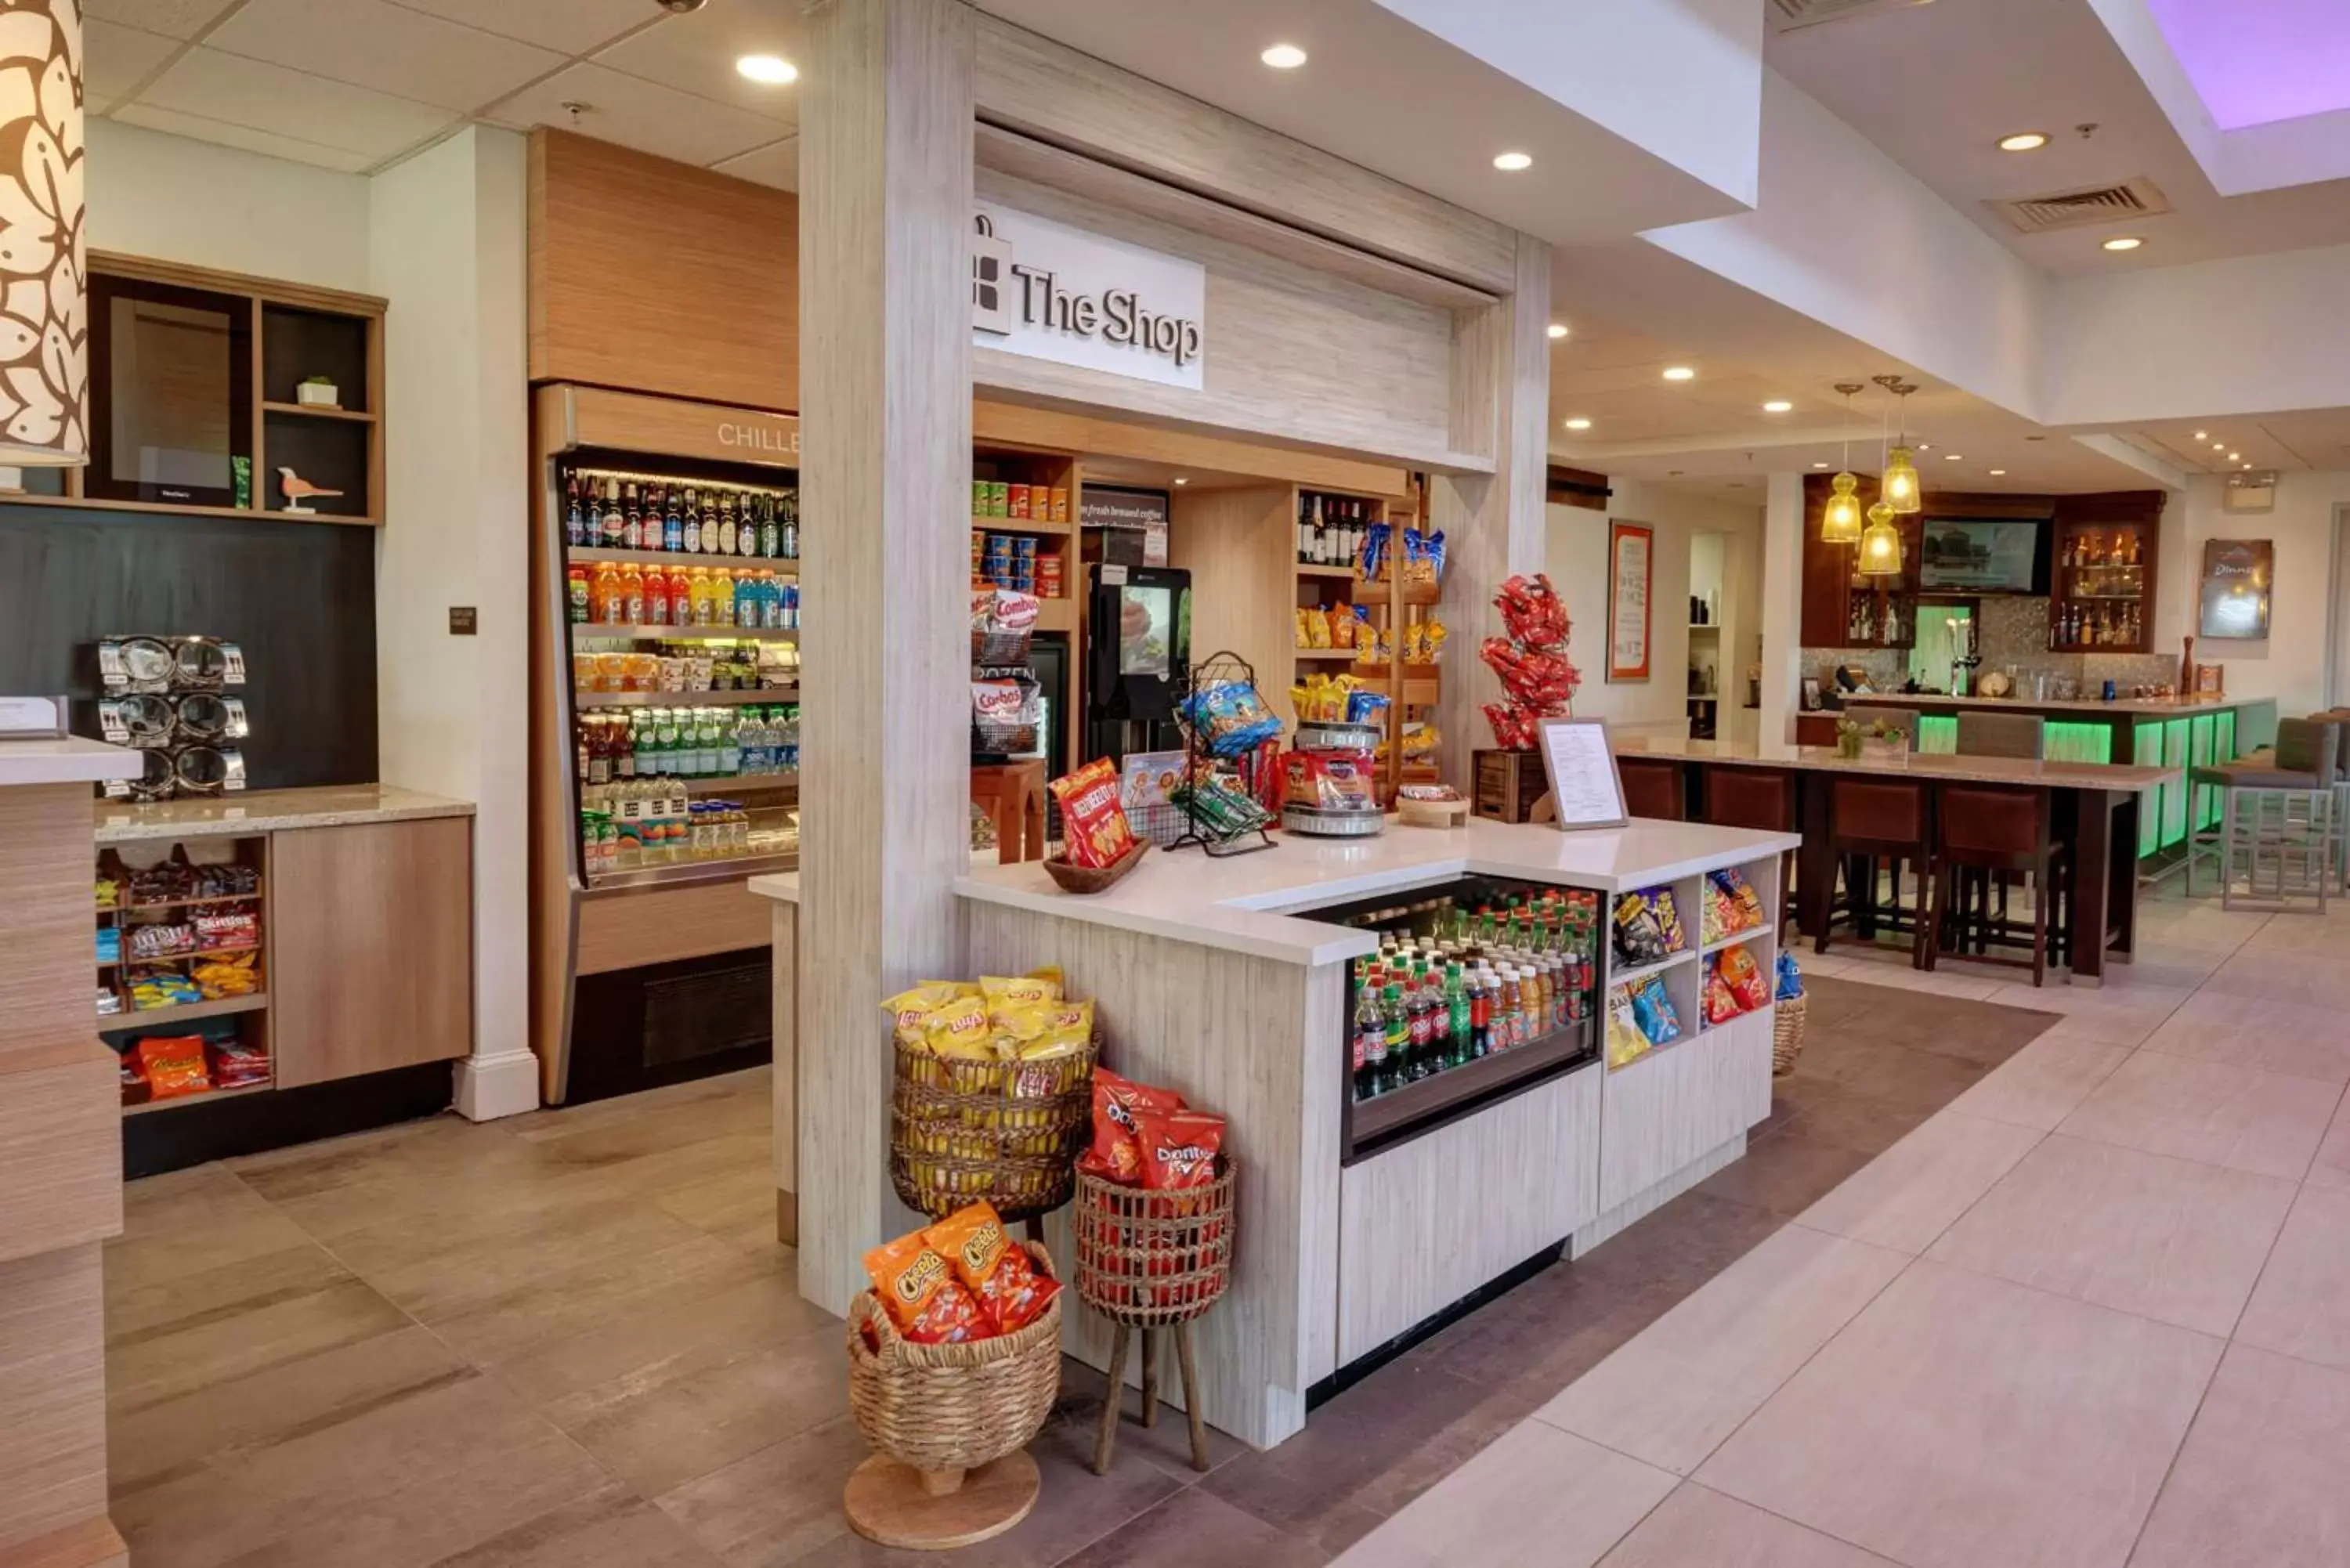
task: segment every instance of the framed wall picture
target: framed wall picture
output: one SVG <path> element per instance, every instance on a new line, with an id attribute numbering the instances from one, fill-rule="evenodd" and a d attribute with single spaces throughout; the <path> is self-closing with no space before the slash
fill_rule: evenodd
<path id="1" fill-rule="evenodd" d="M 1642 524 L 1611 520 L 1608 594 L 1608 644 L 1606 679 L 1609 683 L 1647 681 L 1651 675 L 1653 529 Z"/>
<path id="2" fill-rule="evenodd" d="M 1624 826 L 1628 819 L 1620 778 L 1606 722 L 1599 719 L 1553 718 L 1539 722 L 1539 745 L 1555 825 L 1560 830 Z"/>
<path id="3" fill-rule="evenodd" d="M 2205 541 L 2199 597 L 2199 637 L 2208 639 L 2260 640 L 2269 639 L 2273 580 L 2273 541 L 2211 539 Z"/>

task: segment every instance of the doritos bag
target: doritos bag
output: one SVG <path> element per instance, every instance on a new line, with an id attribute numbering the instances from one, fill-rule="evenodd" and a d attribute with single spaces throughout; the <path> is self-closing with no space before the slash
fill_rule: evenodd
<path id="1" fill-rule="evenodd" d="M 1209 1186 L 1214 1181 L 1216 1162 L 1225 1127 L 1224 1116 L 1182 1108 L 1165 1110 L 1145 1107 L 1135 1112 L 1136 1136 L 1140 1147 L 1141 1186 L 1149 1190 L 1171 1190 Z"/>
<path id="2" fill-rule="evenodd" d="M 879 1301 L 901 1336 L 916 1344 L 962 1343 L 991 1337 L 997 1330 L 983 1303 L 962 1283 L 949 1262 L 927 1245 L 920 1232 L 897 1239 L 867 1253 L 864 1262 Z"/>
<path id="3" fill-rule="evenodd" d="M 1182 1107 L 1182 1097 L 1173 1091 L 1130 1082 L 1107 1068 L 1097 1066 L 1093 1074 L 1094 1137 L 1092 1145 L 1080 1158 L 1077 1168 L 1088 1174 L 1123 1185 L 1141 1185 L 1142 1156 L 1136 1137 L 1136 1115 L 1141 1109 L 1171 1110 Z"/>
<path id="4" fill-rule="evenodd" d="M 1043 1313 L 1059 1289 L 1058 1282 L 1037 1272 L 1024 1250 L 1011 1241 L 993 1206 L 983 1201 L 966 1207 L 921 1232 L 922 1240 L 951 1264 L 960 1281 L 983 1303 L 1002 1334 L 1026 1326 Z"/>

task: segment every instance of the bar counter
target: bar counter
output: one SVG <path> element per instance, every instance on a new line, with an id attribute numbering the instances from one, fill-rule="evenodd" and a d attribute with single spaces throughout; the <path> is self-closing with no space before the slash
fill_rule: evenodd
<path id="1" fill-rule="evenodd" d="M 179 799 L 152 803 L 99 800 L 95 806 L 96 838 L 102 845 L 148 840 L 245 836 L 284 831 L 473 815 L 472 804 L 395 786 L 366 784 L 234 793 L 215 797 Z"/>
<path id="2" fill-rule="evenodd" d="M 1561 1255 L 1576 1256 L 1743 1153 L 1747 1129 L 1770 1113 L 1771 1006 L 1705 1029 L 1695 1006 L 1701 964 L 1697 888 L 1708 869 L 1742 867 L 1769 909 L 1779 896 L 1778 864 L 1794 836 L 1638 820 L 1620 829 L 1575 832 L 1480 822 L 1449 831 L 1395 826 L 1373 840 L 1328 841 L 1276 835 L 1274 848 L 1226 858 L 1155 850 L 1112 890 L 1087 898 L 1061 893 L 1036 863 L 978 869 L 960 879 L 970 973 L 1014 973 L 1058 963 L 1074 996 L 1096 1002 L 1107 1066 L 1228 1117 L 1225 1148 L 1240 1173 L 1235 1269 L 1228 1294 L 1193 1325 L 1204 1418 L 1253 1445 L 1268 1448 L 1302 1428 L 1310 1406 L 1449 1309 Z M 1360 1101 L 1351 1092 L 1349 961 L 1377 950 L 1371 932 L 1305 918 L 1313 909 L 1428 897 L 1481 877 L 1599 892 L 1679 883 L 1690 950 L 1658 966 L 1681 1011 L 1684 1035 L 1613 1072 L 1586 1054 L 1600 1039 L 1597 1020 L 1415 1082 L 1420 1111 L 1407 1126 L 1368 1116 L 1410 1090 Z M 880 1013 L 870 1034 L 802 1041 L 798 1114 L 802 1293 L 837 1311 L 865 1283 L 858 1259 L 899 1218 L 885 1176 L 889 1056 Z M 1066 1347 L 1097 1368 L 1107 1364 L 1108 1326 L 1086 1311 L 1070 1312 Z M 1065 1271 L 1073 1260 L 1066 1209 L 1046 1220 L 1047 1244 Z M 1769 973 L 1777 931 L 1769 927 L 1739 936 Z M 1603 937 L 1597 1014 L 1611 981 Z M 797 888 L 758 888 L 782 901 Z"/>

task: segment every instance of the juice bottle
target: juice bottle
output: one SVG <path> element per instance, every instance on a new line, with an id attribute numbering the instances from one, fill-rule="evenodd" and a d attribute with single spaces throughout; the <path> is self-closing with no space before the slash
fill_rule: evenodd
<path id="1" fill-rule="evenodd" d="M 670 618 L 670 589 L 667 572 L 660 566 L 650 566 L 642 568 L 643 590 L 644 625 L 668 625 Z"/>
<path id="2" fill-rule="evenodd" d="M 622 609 L 620 579 L 618 567 L 609 562 L 597 565 L 593 576 L 592 594 L 595 621 L 612 625 L 620 621 Z"/>
<path id="3" fill-rule="evenodd" d="M 709 581 L 709 569 L 701 566 L 691 568 L 690 612 L 681 624 L 697 626 L 708 624 L 710 586 Z"/>
<path id="4" fill-rule="evenodd" d="M 734 576 L 731 619 L 737 628 L 756 628 L 761 625 L 760 601 L 762 591 L 760 574 L 744 570 Z"/>
<path id="5" fill-rule="evenodd" d="M 680 565 L 671 566 L 668 575 L 670 603 L 668 624 L 682 627 L 691 625 L 692 620 L 691 580 L 690 568 Z"/>
<path id="6" fill-rule="evenodd" d="M 632 563 L 623 566 L 619 572 L 620 599 L 623 614 L 617 618 L 629 625 L 640 625 L 646 622 L 646 586 L 641 567 Z"/>
<path id="7" fill-rule="evenodd" d="M 584 564 L 567 567 L 567 587 L 569 621 L 573 624 L 585 624 L 592 618 L 592 596 L 589 570 Z"/>

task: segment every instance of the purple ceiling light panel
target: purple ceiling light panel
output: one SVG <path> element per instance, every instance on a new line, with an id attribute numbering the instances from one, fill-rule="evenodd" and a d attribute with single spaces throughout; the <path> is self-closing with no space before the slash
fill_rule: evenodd
<path id="1" fill-rule="evenodd" d="M 2225 131 L 2350 109 L 2350 0 L 2147 0 L 2163 36 L 2217 125 Z"/>

